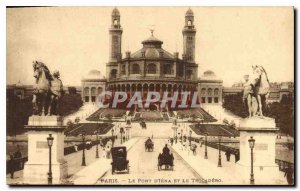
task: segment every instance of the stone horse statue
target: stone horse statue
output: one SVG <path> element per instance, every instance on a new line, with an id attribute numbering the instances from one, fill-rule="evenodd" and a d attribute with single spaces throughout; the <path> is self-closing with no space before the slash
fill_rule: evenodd
<path id="1" fill-rule="evenodd" d="M 262 97 L 268 95 L 270 86 L 267 74 L 265 70 L 262 66 L 260 66 L 254 65 L 256 66 L 252 66 L 253 71 L 252 75 L 246 77 L 244 87 L 244 100 L 247 104 L 249 113 L 249 117 L 255 116 L 259 116 L 263 117 L 262 107 L 263 105 L 262 101 Z"/>
<path id="2" fill-rule="evenodd" d="M 63 86 L 61 81 L 59 78 L 60 76 L 58 71 L 53 72 L 53 76 L 47 67 L 44 63 L 37 61 L 33 61 L 34 76 L 36 80 L 35 88 L 33 94 L 33 101 L 32 99 L 33 107 L 33 115 L 39 115 L 43 116 L 48 115 L 48 116 L 57 114 L 58 99 L 61 97 L 63 90 Z"/>

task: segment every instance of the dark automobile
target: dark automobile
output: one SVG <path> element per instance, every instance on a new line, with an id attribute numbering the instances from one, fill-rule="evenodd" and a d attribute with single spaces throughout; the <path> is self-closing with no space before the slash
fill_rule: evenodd
<path id="1" fill-rule="evenodd" d="M 112 167 L 112 174 L 116 173 L 114 172 L 116 171 L 120 172 L 123 171 L 127 171 L 128 174 L 129 172 L 129 160 L 127 160 L 127 152 L 126 147 L 113 147 L 112 149 L 111 147 L 112 161 L 111 163 Z"/>

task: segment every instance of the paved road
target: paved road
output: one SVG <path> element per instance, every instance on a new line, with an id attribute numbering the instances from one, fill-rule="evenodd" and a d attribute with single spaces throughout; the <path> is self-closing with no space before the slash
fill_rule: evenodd
<path id="1" fill-rule="evenodd" d="M 98 180 L 97 184 L 185 184 L 189 182 L 190 185 L 193 179 L 201 179 L 201 177 L 183 161 L 181 157 L 175 153 L 173 153 L 174 157 L 174 165 L 175 163 L 174 171 L 168 170 L 158 171 L 157 166 L 157 156 L 161 151 L 165 144 L 165 139 L 154 139 L 154 152 L 145 152 L 144 147 L 144 142 L 146 138 L 140 138 L 138 142 L 130 149 L 128 153 L 128 157 L 130 165 L 130 174 L 122 173 L 117 173 L 112 175 L 110 170 L 101 178 Z"/>

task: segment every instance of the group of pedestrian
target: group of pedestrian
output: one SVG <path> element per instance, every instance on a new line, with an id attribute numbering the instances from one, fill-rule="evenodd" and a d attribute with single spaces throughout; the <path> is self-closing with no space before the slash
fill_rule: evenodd
<path id="1" fill-rule="evenodd" d="M 231 161 L 230 160 L 231 154 L 234 154 L 235 158 L 235 162 L 238 162 L 240 158 L 239 151 L 236 151 L 232 152 L 231 149 L 227 149 L 225 152 L 225 154 L 227 162 Z"/>

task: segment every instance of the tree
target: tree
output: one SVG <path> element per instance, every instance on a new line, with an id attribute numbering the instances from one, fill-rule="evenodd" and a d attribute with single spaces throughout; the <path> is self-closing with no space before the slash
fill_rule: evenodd
<path id="1" fill-rule="evenodd" d="M 236 94 L 224 95 L 224 99 L 223 106 L 224 108 L 230 111 L 234 114 L 244 118 L 248 116 L 249 115 L 248 112 L 247 106 L 244 102 L 243 99 L 243 95 L 242 93 L 238 93 Z"/>
<path id="2" fill-rule="evenodd" d="M 294 99 L 292 95 L 283 95 L 281 100 L 279 103 L 277 102 L 269 104 L 266 111 L 266 116 L 275 118 L 276 126 L 280 128 L 280 132 L 284 134 L 287 134 L 293 136 L 294 134 Z"/>
<path id="3" fill-rule="evenodd" d="M 7 94 L 6 107 L 6 119 L 7 131 L 7 135 L 15 135 L 20 134 L 25 132 L 24 126 L 28 124 L 28 119 L 30 118 L 28 117 L 32 115 L 32 97 L 30 96 L 23 99 L 21 99 L 15 95 L 11 95 Z"/>
<path id="4" fill-rule="evenodd" d="M 25 132 L 24 126 L 28 124 L 28 120 L 29 118 L 32 114 L 33 109 L 32 104 L 32 96 L 28 96 L 23 99 L 20 99 L 17 95 L 16 97 L 13 93 L 7 92 L 6 107 L 7 134 L 8 135 L 14 135 L 21 134 Z M 58 114 L 65 116 L 70 114 L 79 110 L 79 109 L 83 104 L 80 94 L 66 94 L 60 98 L 58 102 L 59 102 L 58 107 Z"/>
<path id="5" fill-rule="evenodd" d="M 68 87 L 68 90 L 69 94 L 77 94 L 77 90 L 76 87 Z"/>
<path id="6" fill-rule="evenodd" d="M 294 99 L 292 94 L 288 94 L 290 95 L 283 95 L 281 101 L 267 104 L 264 104 L 262 109 L 265 116 L 270 117 L 275 119 L 276 126 L 280 128 L 280 132 L 286 134 L 293 136 L 294 134 Z M 243 118 L 248 117 L 247 105 L 243 102 L 243 97 L 242 93 L 237 93 L 239 94 L 229 95 L 225 95 L 224 98 L 223 107 L 228 110 L 230 111 L 234 114 Z M 265 97 L 262 97 L 262 102 L 265 103 Z"/>
<path id="7" fill-rule="evenodd" d="M 82 99 L 80 94 L 65 94 L 64 96 L 59 99 L 58 109 L 58 113 L 62 116 L 65 116 L 75 112 L 79 110 L 79 109 L 83 104 Z"/>

